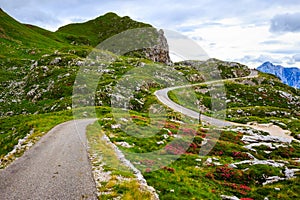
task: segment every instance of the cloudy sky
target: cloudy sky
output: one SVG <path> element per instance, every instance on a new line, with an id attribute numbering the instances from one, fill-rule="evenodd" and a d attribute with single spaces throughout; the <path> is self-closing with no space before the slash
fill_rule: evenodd
<path id="1" fill-rule="evenodd" d="M 156 27 L 176 31 L 194 40 L 207 52 L 209 56 L 225 60 L 236 61 L 249 65 L 251 67 L 256 67 L 265 61 L 269 61 L 289 67 L 294 66 L 300 68 L 300 0 L 225 0 L 221 1 L 217 0 L 162 0 L 158 1 L 148 0 L 57 0 L 0 0 L 0 7 L 10 15 L 22 22 L 36 25 L 54 31 L 59 27 L 66 24 L 74 22 L 83 22 L 97 17 L 107 12 L 115 12 L 121 16 L 129 16 L 133 19 L 149 23 Z"/>

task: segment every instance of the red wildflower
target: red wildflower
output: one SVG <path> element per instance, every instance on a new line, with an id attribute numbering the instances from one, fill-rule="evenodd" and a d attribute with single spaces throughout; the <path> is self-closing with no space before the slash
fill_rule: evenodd
<path id="1" fill-rule="evenodd" d="M 166 167 L 161 168 L 172 173 L 176 172 L 175 171 L 175 169 L 173 168 L 168 167 L 164 166 Z"/>
<path id="2" fill-rule="evenodd" d="M 250 191 L 251 189 L 251 188 L 245 185 L 240 184 L 242 185 L 238 186 L 241 187 L 239 188 L 246 191 Z"/>
<path id="3" fill-rule="evenodd" d="M 145 169 L 146 174 L 147 173 L 150 173 L 152 171 L 150 170 L 152 169 L 149 168 Z"/>
<path id="4" fill-rule="evenodd" d="M 191 143 L 190 146 L 191 148 L 196 149 L 197 147 L 198 146 L 194 143 Z"/>

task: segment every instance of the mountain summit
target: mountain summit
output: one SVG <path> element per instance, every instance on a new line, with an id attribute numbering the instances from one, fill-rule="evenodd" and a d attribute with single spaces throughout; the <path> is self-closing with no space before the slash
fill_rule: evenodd
<path id="1" fill-rule="evenodd" d="M 153 27 L 150 25 L 145 23 L 139 22 L 132 20 L 129 16 L 121 17 L 114 13 L 110 12 L 104 15 L 92 20 L 82 23 L 75 23 L 64 26 L 59 28 L 56 33 L 66 34 L 66 39 L 73 43 L 89 45 L 93 46 L 97 46 L 99 43 L 112 36 L 120 33 L 127 30 L 132 29 L 140 28 Z"/>
<path id="2" fill-rule="evenodd" d="M 266 62 L 257 68 L 257 69 L 262 72 L 272 74 L 276 76 L 282 80 L 282 82 L 292 87 L 299 88 L 300 88 L 300 69 L 295 67 L 291 68 L 286 68 L 280 65 L 275 65 L 270 62 Z"/>

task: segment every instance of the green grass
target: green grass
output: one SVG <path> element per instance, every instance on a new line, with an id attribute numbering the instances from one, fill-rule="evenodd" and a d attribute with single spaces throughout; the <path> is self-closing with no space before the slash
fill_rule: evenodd
<path id="1" fill-rule="evenodd" d="M 199 106 L 194 103 L 198 100 L 206 109 L 205 115 L 209 115 L 214 114 L 214 116 L 226 116 L 226 120 L 241 123 L 253 122 L 254 121 L 261 123 L 267 123 L 272 122 L 280 126 L 284 129 L 289 129 L 293 135 L 299 134 L 299 128 L 297 128 L 300 120 L 299 115 L 300 112 L 298 99 L 300 98 L 299 90 L 290 87 L 281 83 L 278 79 L 273 76 L 260 73 L 258 78 L 254 78 L 247 80 L 247 84 L 243 84 L 243 79 L 232 81 L 226 81 L 224 84 L 227 100 L 231 100 L 226 105 L 227 109 L 214 112 L 212 110 L 212 99 L 211 94 L 216 92 L 206 85 L 202 84 L 188 88 L 172 90 L 168 94 L 170 98 L 175 102 L 199 113 Z M 284 97 L 282 91 L 287 92 L 291 97 Z M 225 100 L 220 103 L 224 104 Z"/>
<path id="2" fill-rule="evenodd" d="M 71 43 L 79 44 L 90 45 L 95 47 L 101 42 L 110 37 L 117 34 L 129 29 L 151 27 L 151 25 L 134 21 L 128 17 L 120 17 L 114 13 L 107 13 L 105 15 L 84 23 L 70 24 L 65 26 L 58 29 L 57 33 L 61 33 L 64 37 L 67 40 Z"/>
<path id="3" fill-rule="evenodd" d="M 159 136 L 166 133 L 164 131 L 156 133 L 154 137 L 142 138 L 137 138 L 120 129 L 111 129 L 111 125 L 117 123 L 112 119 L 112 115 L 108 113 L 99 122 L 105 132 L 113 142 L 125 141 L 134 146 L 128 149 L 120 148 L 135 165 L 135 166 L 141 170 L 148 183 L 156 189 L 161 199 L 220 199 L 220 195 L 234 195 L 240 198 L 245 198 L 262 199 L 267 196 L 277 198 L 278 196 L 288 199 L 290 194 L 295 198 L 299 196 L 287 187 L 285 187 L 283 182 L 264 186 L 260 185 L 265 181 L 265 175 L 270 176 L 283 176 L 281 169 L 265 165 L 258 165 L 252 166 L 246 165 L 242 165 L 237 169 L 227 168 L 226 164 L 237 162 L 249 159 L 247 152 L 252 154 L 254 153 L 242 147 L 244 144 L 241 140 L 243 134 L 238 132 L 230 131 L 222 131 L 222 132 L 216 144 L 207 156 L 199 156 L 198 153 L 202 139 L 198 140 L 196 135 L 192 145 L 180 156 L 173 162 L 167 164 L 163 160 L 159 160 L 155 157 L 139 158 L 131 156 L 129 152 L 140 153 L 151 152 L 163 147 L 173 140 L 165 140 L 165 144 L 161 146 L 155 145 L 158 148 L 153 148 L 153 144 L 163 139 Z M 292 145 L 286 148 L 280 148 L 271 154 L 265 154 L 260 151 L 253 155 L 262 160 L 270 159 L 291 161 L 291 159 L 299 157 L 298 153 L 299 143 L 292 143 Z M 146 126 L 149 122 L 149 118 L 144 113 L 132 112 L 134 122 L 141 127 Z M 204 163 L 208 157 L 216 157 L 223 166 L 206 166 Z M 175 134 L 179 124 L 169 121 L 163 126 Z M 197 134 L 200 138 L 205 137 L 206 132 L 200 128 Z M 281 193 L 276 192 L 274 189 L 275 185 L 280 185 Z M 295 168 L 299 168 L 295 163 L 288 167 Z M 229 177 L 223 175 L 229 169 Z M 297 184 L 293 184 L 293 188 L 298 188 Z M 249 167 L 247 171 L 242 170 Z M 123 116 L 115 115 L 118 118 Z M 293 182 L 287 181 L 290 185 Z"/>
<path id="4" fill-rule="evenodd" d="M 104 133 L 99 127 L 98 121 L 92 125 L 88 126 L 87 131 L 87 136 L 89 143 L 89 153 L 94 156 L 94 160 L 91 161 L 94 167 L 107 171 L 111 173 L 109 180 L 104 183 L 99 183 L 102 185 L 97 185 L 97 189 L 102 194 L 97 198 L 102 199 L 110 199 L 120 197 L 123 199 L 151 199 L 151 195 L 150 192 L 142 188 L 140 184 L 135 178 L 132 171 L 129 167 L 124 165 L 119 159 L 113 147 L 104 140 L 103 139 Z"/>
<path id="5" fill-rule="evenodd" d="M 176 138 L 180 124 L 170 119 L 190 120 L 166 108 L 163 114 L 148 114 L 152 104 L 160 104 L 153 94 L 155 90 L 165 87 L 163 80 L 149 79 L 147 69 L 156 64 L 144 58 L 137 52 L 123 56 L 119 56 L 114 63 L 104 63 L 109 72 L 101 74 L 95 96 L 97 106 L 96 111 L 99 118 L 100 131 L 95 124 L 88 128 L 88 137 L 91 147 L 90 153 L 103 157 L 102 161 L 96 160 L 94 164 L 99 165 L 105 163 L 104 170 L 112 172 L 111 179 L 99 188 L 102 192 L 112 190 L 110 194 L 102 195 L 100 199 L 111 199 L 121 195 L 123 199 L 150 199 L 149 193 L 140 189 L 139 183 L 134 180 L 118 181 L 119 176 L 131 179 L 133 175 L 131 171 L 120 163 L 113 151 L 102 139 L 105 133 L 115 143 L 126 141 L 132 148 L 119 147 L 124 153 L 143 173 L 149 184 L 155 187 L 161 199 L 220 199 L 221 194 L 263 199 L 267 196 L 271 199 L 299 199 L 299 178 L 264 186 L 259 184 L 265 180 L 263 174 L 282 176 L 280 169 L 264 166 L 254 166 L 242 165 L 237 169 L 227 169 L 226 164 L 248 159 L 246 152 L 254 153 L 242 147 L 242 133 L 222 130 L 219 140 L 207 156 L 198 156 L 202 140 L 209 133 L 197 124 L 184 127 L 188 136 L 192 131 L 194 137 L 187 137 L 179 142 Z M 150 26 L 150 25 L 133 21 L 128 17 L 119 17 L 112 12 L 82 24 L 71 24 L 61 28 L 55 33 L 34 26 L 21 24 L 0 10 L 0 160 L 13 149 L 15 145 L 29 133 L 33 132 L 28 142 L 35 142 L 57 124 L 73 119 L 73 112 L 65 110 L 72 105 L 72 87 L 79 68 L 76 63 L 83 60 L 91 52 L 92 48 L 104 40 L 125 30 Z M 228 109 L 215 114 L 226 113 L 227 120 L 245 123 L 251 121 L 267 123 L 271 122 L 291 131 L 294 135 L 299 134 L 299 105 L 296 98 L 300 96 L 299 90 L 286 86 L 273 76 L 259 73 L 259 77 L 225 82 Z M 186 79 L 187 83 L 202 83 L 208 80 L 246 76 L 250 71 L 246 66 L 236 63 L 224 62 L 214 58 L 207 61 L 188 61 L 176 63 L 172 68 L 178 71 L 178 76 L 167 82 L 175 82 L 180 75 Z M 111 96 L 117 83 L 130 71 L 137 68 L 146 73 L 137 77 L 141 82 L 141 89 L 134 89 L 132 93 L 134 98 L 129 101 L 130 111 L 128 115 L 120 110 L 111 108 Z M 210 93 L 208 85 L 197 85 L 187 94 L 180 90 L 170 92 L 171 99 L 197 111 L 199 106 L 194 103 L 197 98 L 207 109 L 207 114 L 212 114 Z M 290 161 L 290 168 L 299 168 L 299 164 L 291 159 L 299 157 L 300 145 L 294 142 L 287 147 L 281 147 L 269 154 L 264 153 L 264 148 L 258 147 L 255 156 L 259 159 L 270 159 Z M 204 161 L 210 157 L 216 157 L 223 166 L 205 166 Z M 126 127 L 125 121 L 119 122 L 120 117 L 132 122 L 125 130 L 118 128 L 112 129 L 112 125 L 120 123 L 121 127 Z M 136 154 L 158 151 L 160 156 L 141 157 Z M 22 156 L 23 150 L 1 163 L 3 167 L 13 160 L 15 156 Z M 85 115 L 92 116 L 94 108 L 82 108 Z M 281 90 L 292 95 L 292 100 L 281 96 Z M 183 146 L 191 141 L 191 146 L 187 146 L 186 152 L 181 155 Z M 61 61 L 55 64 L 49 64 L 59 56 Z M 74 110 L 75 115 L 82 116 L 82 111 Z M 222 175 L 224 170 L 229 172 L 229 176 Z M 278 192 L 274 190 L 274 186 L 282 189 Z M 190 98 L 196 89 L 194 100 Z M 37 60 L 38 66 L 31 67 Z M 168 146 L 171 142 L 175 146 Z M 276 115 L 271 113 L 276 110 Z M 170 165 L 170 160 L 175 160 Z M 250 170 L 243 171 L 246 167 Z M 144 69 L 140 68 L 145 64 Z"/>
<path id="6" fill-rule="evenodd" d="M 7 159 L 3 160 L 6 154 L 13 150 L 13 147 L 17 144 L 19 140 L 24 138 L 28 134 L 33 131 L 31 135 L 26 143 L 32 142 L 34 143 L 41 137 L 51 129 L 55 126 L 63 122 L 73 119 L 72 112 L 70 111 L 64 111 L 60 112 L 47 114 L 33 115 L 21 115 L 9 117 L 0 118 L 0 158 L 2 162 L 0 167 L 2 168 L 4 167 L 15 159 L 15 157 L 18 157 L 22 155 L 24 151 L 24 149 L 20 151 L 15 155 L 13 155 Z"/>
<path id="7" fill-rule="evenodd" d="M 54 40 L 41 34 L 40 34 L 27 26 L 18 22 L 6 14 L 4 11 L 0 10 L 0 55 L 4 57 L 10 58 L 14 57 L 15 58 L 35 58 L 40 56 L 44 53 L 53 51 L 58 48 L 62 48 L 65 44 Z"/>

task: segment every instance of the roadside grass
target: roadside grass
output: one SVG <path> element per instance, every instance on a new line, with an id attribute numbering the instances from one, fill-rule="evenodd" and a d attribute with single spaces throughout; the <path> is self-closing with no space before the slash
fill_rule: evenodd
<path id="1" fill-rule="evenodd" d="M 12 151 L 17 143 L 28 135 L 29 136 L 25 142 L 24 140 L 22 145 L 27 149 L 26 144 L 32 143 L 32 144 L 38 141 L 40 137 L 41 137 L 55 126 L 59 124 L 70 120 L 73 118 L 72 111 L 62 111 L 60 112 L 53 113 L 34 115 L 22 115 L 7 117 L 0 118 L 0 156 L 1 164 L 0 168 L 3 168 L 13 161 L 16 157 L 20 157 L 26 149 L 17 149 L 16 153 L 7 157 L 5 157 L 8 153 Z"/>
<path id="2" fill-rule="evenodd" d="M 220 199 L 220 195 L 234 195 L 240 198 L 263 199 L 266 197 L 273 198 L 280 198 L 290 199 L 290 194 L 293 198 L 299 197 L 297 193 L 285 186 L 285 183 L 292 184 L 290 180 L 263 186 L 266 176 L 285 176 L 282 174 L 283 168 L 275 168 L 271 166 L 265 165 L 258 166 L 240 165 L 237 169 L 228 167 L 228 164 L 250 159 L 247 153 L 253 154 L 253 152 L 243 147 L 244 143 L 241 141 L 242 133 L 229 130 L 227 131 L 223 130 L 216 144 L 207 156 L 199 156 L 202 138 L 206 136 L 207 129 L 200 127 L 194 139 L 188 149 L 170 163 L 166 162 L 162 159 L 146 156 L 144 159 L 132 157 L 130 153 L 143 153 L 150 152 L 163 148 L 173 141 L 171 138 L 165 139 L 159 136 L 169 134 L 176 135 L 180 124 L 169 119 L 163 125 L 162 131 L 155 134 L 148 138 L 137 138 L 133 135 L 127 134 L 123 126 L 124 124 L 115 120 L 119 118 L 125 118 L 121 115 L 109 113 L 101 117 L 99 121 L 102 130 L 119 148 L 136 167 L 141 170 L 149 185 L 155 188 L 161 199 Z M 292 168 L 299 168 L 298 164 L 293 162 L 293 158 L 299 157 L 298 153 L 300 145 L 293 142 L 291 146 L 279 148 L 271 154 L 267 154 L 257 148 L 257 152 L 253 155 L 261 160 L 265 160 L 269 159 L 289 161 Z M 141 127 L 148 126 L 151 120 L 147 114 L 139 112 L 131 112 L 132 122 Z M 212 158 L 223 165 L 220 166 L 206 163 L 207 158 Z M 132 146 L 126 148 L 117 144 L 120 142 L 126 142 Z M 117 124 L 121 124 L 121 128 L 111 128 Z M 281 189 L 281 193 L 274 189 L 278 185 Z M 295 183 L 292 188 L 296 190 L 299 186 Z M 164 144 L 156 144 L 160 141 L 164 141 Z M 298 177 L 292 181 L 299 181 Z M 171 157 L 166 159 L 172 159 Z"/>
<path id="3" fill-rule="evenodd" d="M 226 120 L 245 124 L 249 122 L 268 123 L 272 122 L 272 123 L 281 127 L 281 128 L 290 130 L 294 136 L 300 133 L 299 125 L 300 121 L 299 114 L 300 113 L 299 106 L 299 102 L 300 94 L 299 90 L 290 87 L 282 83 L 275 77 L 260 73 L 258 78 L 253 78 L 246 80 L 240 79 L 233 81 L 226 81 L 224 85 L 226 89 L 226 110 L 220 110 L 216 112 L 212 111 L 212 100 L 211 93 L 215 93 L 214 87 L 209 87 L 203 84 L 191 87 L 189 91 L 185 88 L 176 89 L 169 92 L 168 94 L 171 100 L 192 110 L 199 112 L 199 107 L 200 105 L 205 109 L 201 112 L 208 116 L 214 115 L 214 117 L 218 118 L 218 116 L 226 116 Z M 221 103 L 220 105 L 224 104 L 225 100 Z M 244 80 L 246 84 L 242 84 Z"/>
<path id="4" fill-rule="evenodd" d="M 110 199 L 115 198 L 128 199 L 151 199 L 151 193 L 143 188 L 142 188 L 140 184 L 135 177 L 132 170 L 127 166 L 123 163 L 120 160 L 111 144 L 107 142 L 108 141 L 103 138 L 105 135 L 102 129 L 100 131 L 98 122 L 96 122 L 92 125 L 88 126 L 87 131 L 87 136 L 89 143 L 89 151 L 92 163 L 94 170 L 94 177 L 97 185 L 98 195 L 98 199 Z M 103 178 L 104 175 L 95 173 L 95 169 L 105 174 L 106 172 L 106 178 Z"/>
<path id="5" fill-rule="evenodd" d="M 103 141 L 103 136 L 107 135 L 144 175 L 150 185 L 156 189 L 162 199 L 220 199 L 221 194 L 237 196 L 241 198 L 263 199 L 267 196 L 271 199 L 299 199 L 299 171 L 295 180 L 288 180 L 264 186 L 261 185 L 265 174 L 283 176 L 282 169 L 265 166 L 254 166 L 242 165 L 235 169 L 228 168 L 226 164 L 247 159 L 247 153 L 253 153 L 243 147 L 242 133 L 223 130 L 219 139 L 209 154 L 205 156 L 197 155 L 207 134 L 206 130 L 198 126 L 186 128 L 186 133 L 191 134 L 190 129 L 196 129 L 189 147 L 183 152 L 179 142 L 174 146 L 167 146 L 176 140 L 180 124 L 177 120 L 182 120 L 179 114 L 167 111 L 166 117 L 147 113 L 152 105 L 158 103 L 152 92 L 162 87 L 159 83 L 149 81 L 146 75 L 138 78 L 144 81 L 141 88 L 133 91 L 134 99 L 130 102 L 132 110 L 129 117 L 117 111 L 112 115 L 112 109 L 108 107 L 96 107 L 101 129 L 97 129 L 97 123 L 88 127 L 88 135 L 93 166 L 109 174 L 109 179 L 101 182 L 98 187 L 102 199 L 112 199 L 122 196 L 123 199 L 150 199 L 151 195 L 135 180 L 132 171 L 121 163 L 111 147 Z M 139 27 L 148 27 L 149 25 L 132 21 L 129 17 L 120 18 L 112 13 L 79 25 L 73 24 L 64 27 L 54 33 L 35 27 L 18 23 L 1 11 L 0 16 L 0 66 L 1 114 L 6 117 L 0 117 L 0 169 L 10 163 L 52 128 L 58 124 L 73 119 L 73 111 L 62 111 L 71 105 L 72 85 L 79 67 L 76 63 L 86 57 L 95 45 L 107 38 L 125 29 Z M 287 101 L 282 90 L 298 97 L 300 91 L 282 84 L 273 76 L 260 73 L 260 77 L 247 80 L 226 81 L 225 85 L 227 89 L 227 107 L 232 111 L 226 110 L 228 120 L 244 123 L 254 121 L 266 123 L 270 121 L 292 131 L 294 135 L 300 133 L 299 106 L 293 100 Z M 191 83 L 201 83 L 215 69 L 221 70 L 221 78 L 230 78 L 249 74 L 247 67 L 236 63 L 228 63 L 213 59 L 206 62 L 190 61 L 175 64 L 174 68 Z M 110 106 L 113 88 L 124 75 L 134 68 L 153 64 L 150 60 L 120 56 L 113 64 L 106 66 L 108 70 L 103 75 L 99 81 L 99 92 L 95 96 L 97 105 Z M 204 85 L 194 86 L 191 93 L 186 94 L 179 90 L 170 92 L 170 98 L 176 102 L 183 102 L 186 107 L 198 111 L 197 99 L 207 108 L 206 114 L 211 114 L 211 99 L 208 87 Z M 299 163 L 294 159 L 299 158 L 300 144 L 293 142 L 287 147 L 280 147 L 269 154 L 265 153 L 266 147 L 254 147 L 258 152 L 254 154 L 259 159 L 271 159 L 289 161 L 288 167 L 299 169 Z M 141 154 L 158 150 L 163 156 L 170 152 L 175 155 L 166 156 L 160 160 L 154 156 L 146 156 L 141 160 L 130 155 L 134 153 Z M 24 148 L 18 149 L 15 154 L 5 157 L 27 135 L 27 140 L 23 142 Z M 91 108 L 84 108 L 77 117 L 93 117 Z M 223 166 L 205 163 L 209 157 Z M 133 147 L 128 148 L 121 146 L 119 142 L 125 142 Z M 49 64 L 58 57 L 62 58 L 56 65 Z M 8 87 L 15 84 L 25 84 L 25 87 Z M 36 60 L 39 66 L 29 70 Z M 196 92 L 196 99 L 191 100 L 194 88 Z M 127 120 L 133 123 L 125 130 Z M 31 90 L 38 95 L 32 96 L 27 94 Z M 203 73 L 199 73 L 198 66 L 204 69 Z M 47 114 L 32 114 L 32 113 L 52 112 Z M 273 116 L 269 116 L 274 111 L 278 112 Z M 167 162 L 176 157 L 171 164 Z M 123 118 L 122 122 L 115 120 Z M 278 187 L 280 192 L 273 188 Z M 126 23 L 121 24 L 120 20 Z M 48 89 L 53 83 L 53 87 Z"/>

